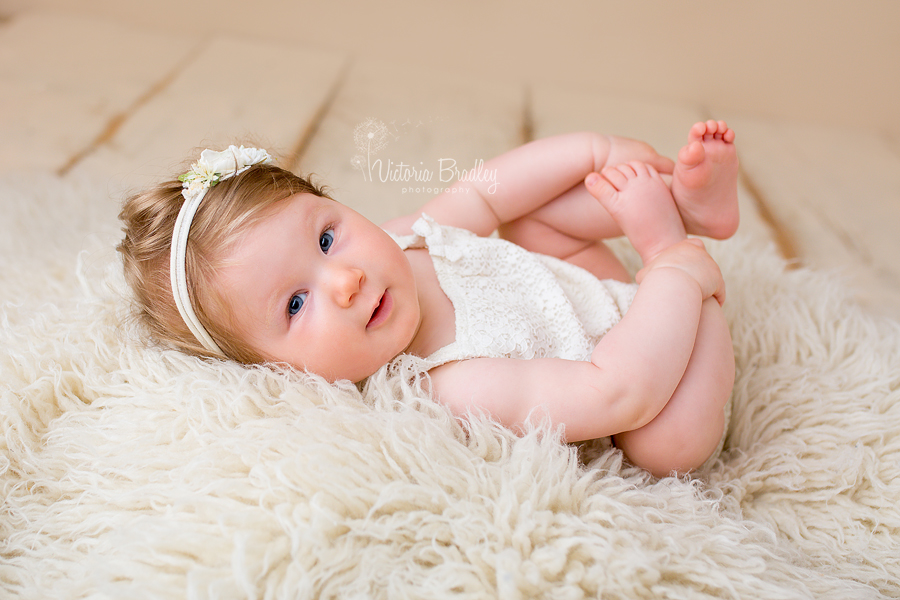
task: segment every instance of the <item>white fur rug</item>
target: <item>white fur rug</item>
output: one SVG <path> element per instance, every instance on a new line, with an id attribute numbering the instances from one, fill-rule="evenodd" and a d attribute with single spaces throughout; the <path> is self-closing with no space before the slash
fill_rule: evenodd
<path id="1" fill-rule="evenodd" d="M 33 174 L 0 180 L 0 429 L 0 487 L 0 596 L 28 598 L 670 598 L 835 599 L 900 598 L 900 325 L 872 318 L 856 307 L 832 275 L 786 268 L 772 248 L 743 237 L 712 247 L 728 278 L 728 308 L 738 361 L 733 418 L 724 455 L 708 470 L 691 479 L 652 480 L 600 446 L 568 447 L 545 431 L 519 438 L 484 421 L 475 421 L 468 436 L 445 410 L 395 379 L 377 378 L 365 389 L 332 387 L 292 374 L 199 361 L 173 352 L 142 348 L 125 322 L 126 305 L 113 245 L 118 237 L 117 202 L 103 184 Z"/>

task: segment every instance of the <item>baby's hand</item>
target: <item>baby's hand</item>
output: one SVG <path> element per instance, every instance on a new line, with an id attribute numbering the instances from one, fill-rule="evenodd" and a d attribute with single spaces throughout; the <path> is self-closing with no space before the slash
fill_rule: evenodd
<path id="1" fill-rule="evenodd" d="M 725 298 L 725 284 L 719 267 L 706 250 L 702 240 L 692 238 L 683 241 L 668 248 L 660 253 L 637 273 L 635 278 L 638 284 L 652 270 L 662 268 L 677 268 L 686 273 L 700 285 L 703 298 L 715 297 L 720 306 L 724 304 Z"/>
<path id="2" fill-rule="evenodd" d="M 632 161 L 639 161 L 653 166 L 659 173 L 672 174 L 674 169 L 674 162 L 668 157 L 660 156 L 654 148 L 645 142 L 616 136 L 608 136 L 610 145 L 605 167 Z"/>

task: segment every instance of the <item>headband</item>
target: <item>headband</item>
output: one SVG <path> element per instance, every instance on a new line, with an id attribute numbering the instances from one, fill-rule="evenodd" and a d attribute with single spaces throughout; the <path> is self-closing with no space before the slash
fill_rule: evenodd
<path id="1" fill-rule="evenodd" d="M 182 194 L 185 200 L 177 217 L 173 232 L 170 259 L 170 274 L 172 291 L 176 306 L 183 320 L 195 337 L 208 352 L 224 358 L 224 354 L 199 320 L 192 306 L 188 290 L 185 262 L 187 242 L 192 221 L 199 205 L 209 189 L 222 181 L 239 174 L 257 164 L 272 164 L 273 160 L 265 150 L 253 148 L 237 147 L 233 145 L 226 150 L 218 152 L 207 149 L 202 152 L 199 160 L 192 165 L 191 170 L 177 178 L 183 183 Z"/>

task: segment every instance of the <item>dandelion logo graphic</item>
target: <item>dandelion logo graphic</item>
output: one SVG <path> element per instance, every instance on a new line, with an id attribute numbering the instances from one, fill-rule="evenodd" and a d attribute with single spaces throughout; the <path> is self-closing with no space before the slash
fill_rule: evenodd
<path id="1" fill-rule="evenodd" d="M 371 181 L 372 157 L 386 146 L 391 135 L 386 125 L 380 120 L 369 118 L 355 127 L 353 135 L 356 148 L 361 154 L 354 156 L 351 160 L 351 164 L 362 172 L 365 179 L 368 172 L 368 180 Z"/>

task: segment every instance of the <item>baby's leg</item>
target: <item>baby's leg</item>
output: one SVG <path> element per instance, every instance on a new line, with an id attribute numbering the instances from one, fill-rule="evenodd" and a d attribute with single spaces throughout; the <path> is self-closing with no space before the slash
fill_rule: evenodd
<path id="1" fill-rule="evenodd" d="M 710 122 L 694 124 L 689 134 L 689 143 L 680 152 L 673 176 L 665 176 L 666 181 L 671 181 L 671 189 L 683 224 L 678 233 L 678 242 L 686 233 L 723 239 L 732 236 L 738 225 L 737 186 L 738 164 L 733 144 L 734 134 L 723 122 Z M 599 278 L 629 279 L 628 273 L 602 241 L 623 235 L 621 226 L 597 200 L 586 179 L 585 185 L 577 185 L 533 212 L 515 221 L 502 225 L 499 231 L 501 236 L 529 250 L 557 257 L 587 269 Z M 671 244 L 660 237 L 656 243 L 663 248 Z M 671 231 L 679 229 L 673 224 Z"/>
<path id="2" fill-rule="evenodd" d="M 715 449 L 722 435 L 724 420 L 723 407 L 731 392 L 734 378 L 734 361 L 731 340 L 723 312 L 714 298 L 708 298 L 702 306 L 699 327 L 692 354 L 678 387 L 662 412 L 643 428 L 615 435 L 615 442 L 632 462 L 649 470 L 655 475 L 664 476 L 672 471 L 685 472 L 700 466 Z M 602 178 L 591 178 L 587 187 L 614 217 L 646 263 L 669 246 L 686 238 L 684 228 L 670 190 L 656 171 L 640 162 L 603 169 Z"/>
<path id="3" fill-rule="evenodd" d="M 700 467 L 717 448 L 724 431 L 724 407 L 732 391 L 735 374 L 734 358 L 732 342 L 723 311 L 714 298 L 709 298 L 703 303 L 695 344 L 685 372 L 677 388 L 664 408 L 650 423 L 639 429 L 618 434 L 614 438 L 615 443 L 633 463 L 646 469 L 658 477 L 668 476 L 673 471 L 684 473 Z"/>
<path id="4" fill-rule="evenodd" d="M 689 233 L 720 239 L 725 239 L 734 234 L 738 227 L 739 217 L 737 194 L 738 161 L 734 144 L 735 134 L 724 121 L 711 121 L 696 123 L 689 132 L 689 142 L 679 152 L 671 183 L 672 194 Z"/>
<path id="5" fill-rule="evenodd" d="M 499 229 L 500 237 L 517 244 L 530 251 L 556 257 L 586 269 L 600 279 L 615 279 L 627 282 L 632 281 L 632 277 L 612 251 L 601 240 L 623 236 L 622 231 L 604 208 L 579 184 L 531 213 L 511 222 L 501 225 Z"/>
<path id="6" fill-rule="evenodd" d="M 586 184 L 588 190 L 612 216 L 636 250 L 644 263 L 651 261 L 660 252 L 686 238 L 685 227 L 671 193 L 662 177 L 653 167 L 640 162 L 629 162 L 602 169 L 602 177 L 588 176 Z"/>

